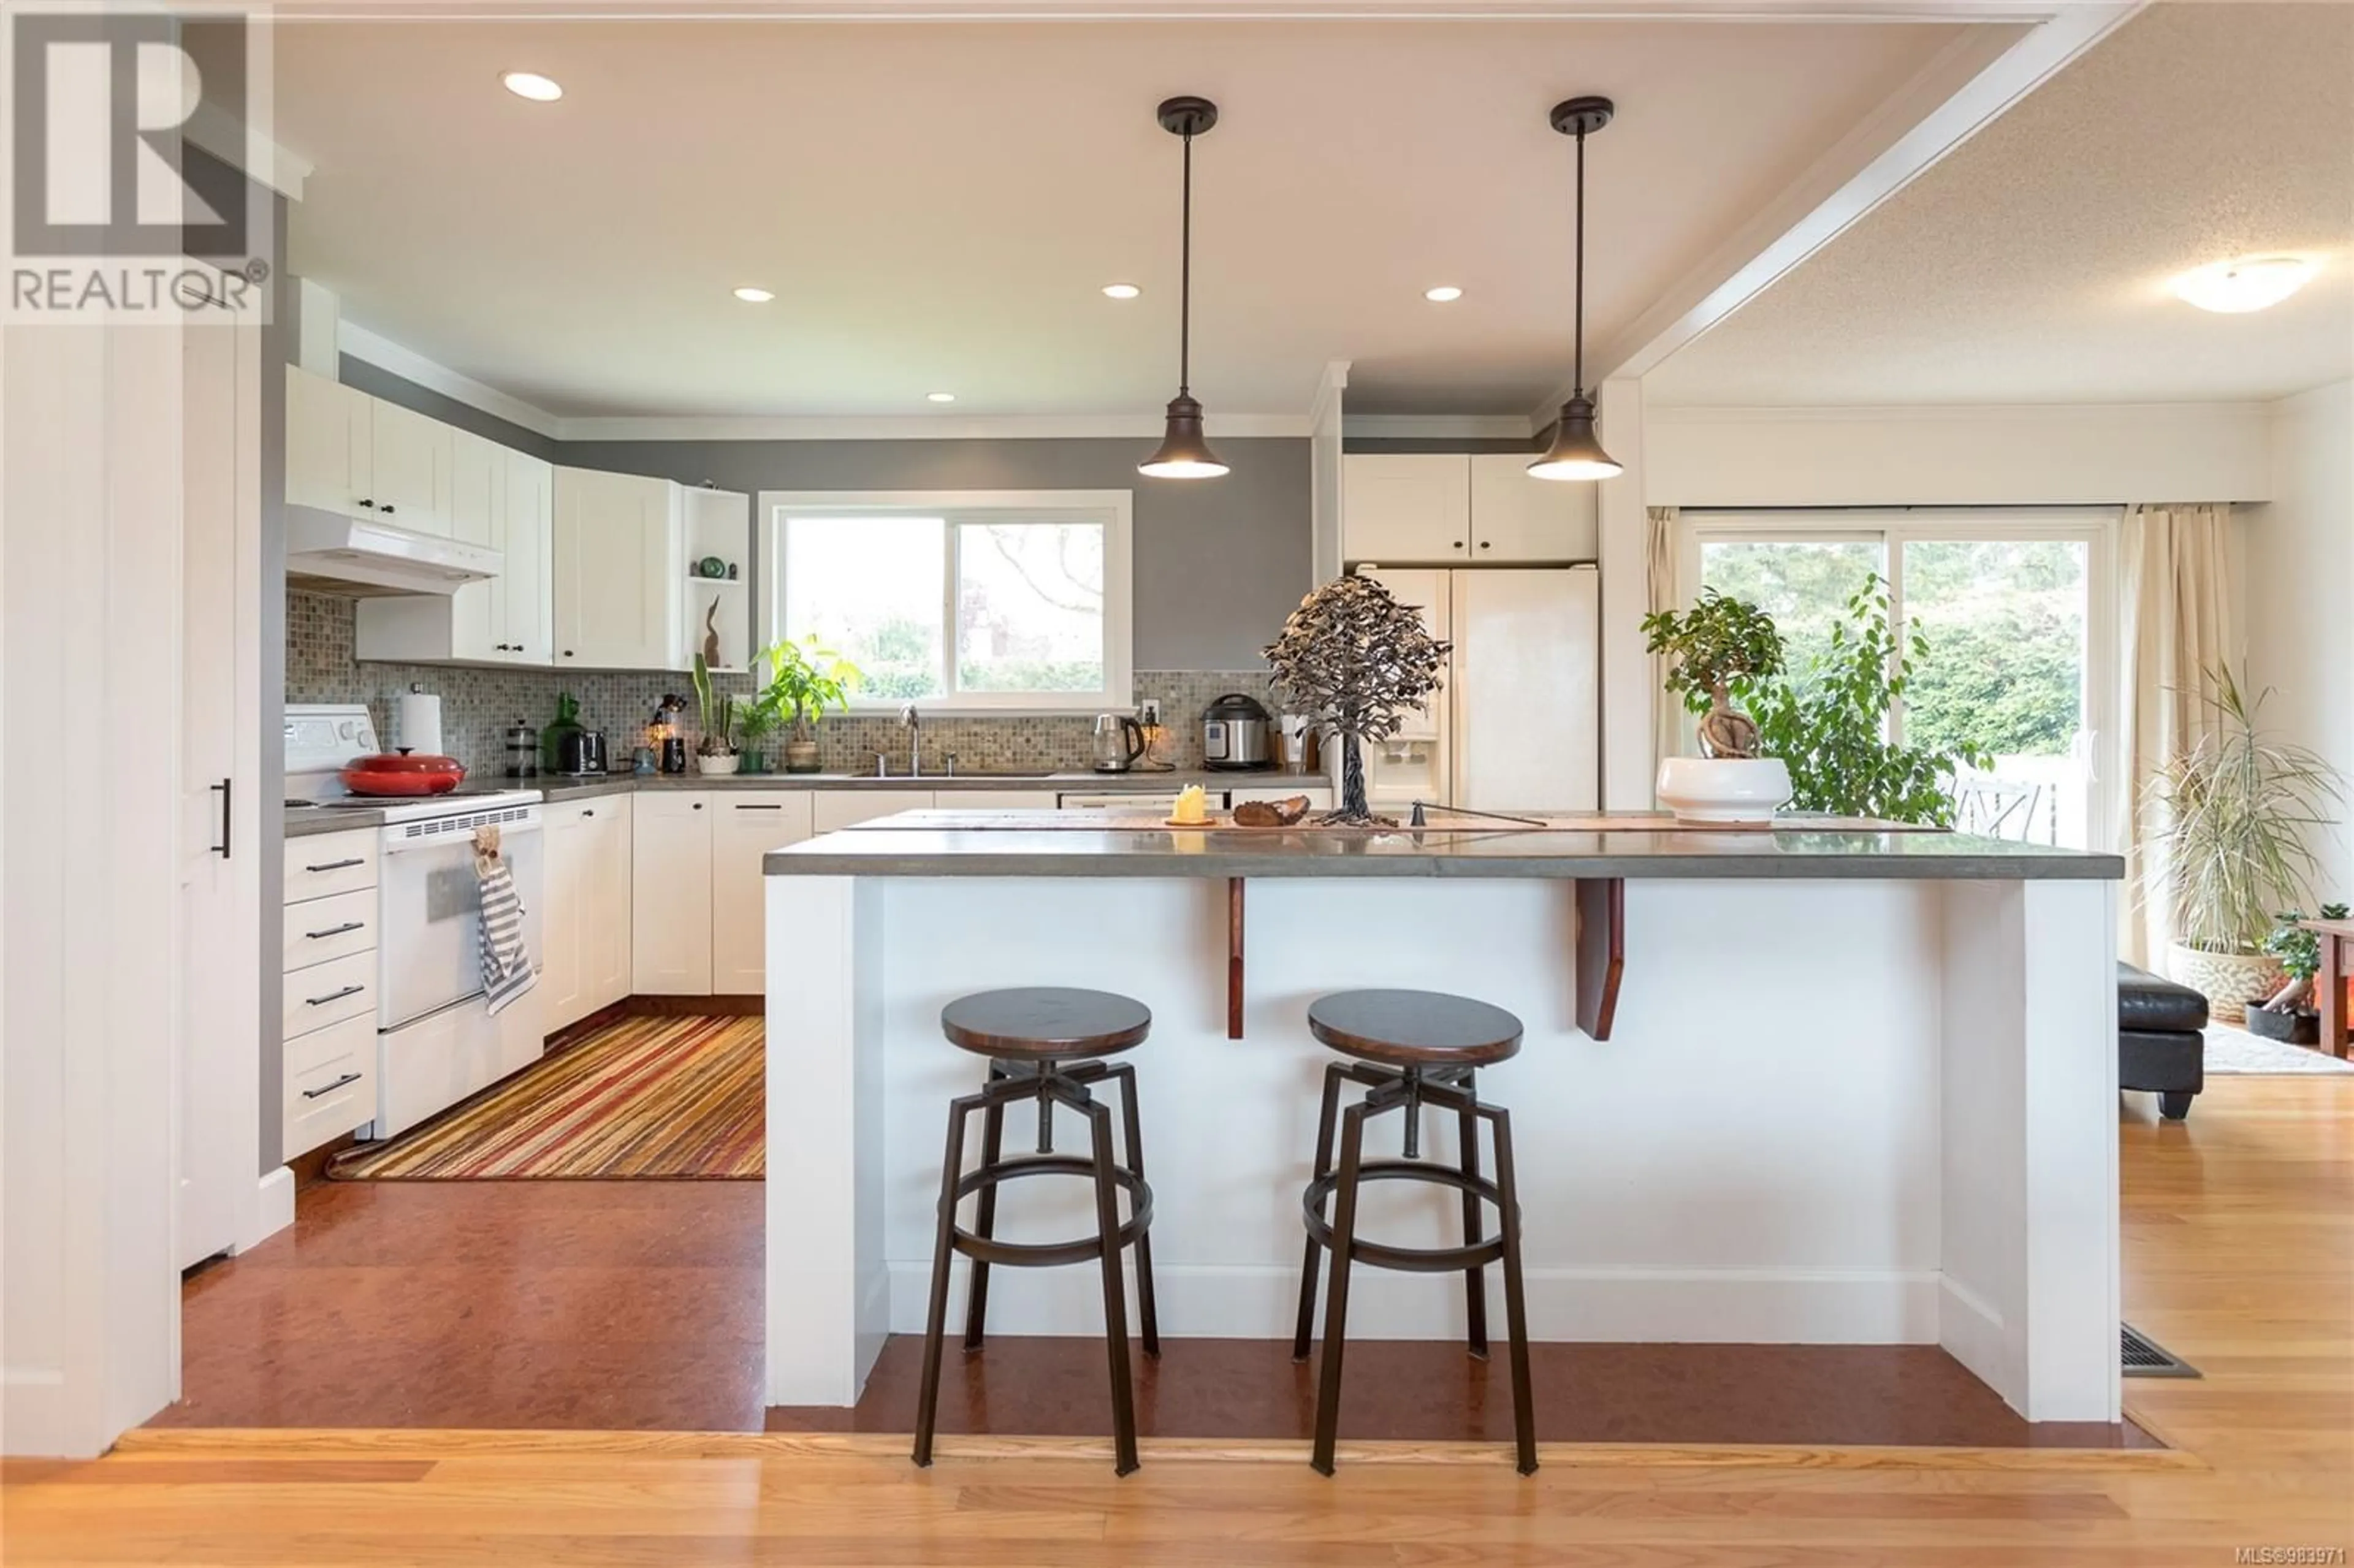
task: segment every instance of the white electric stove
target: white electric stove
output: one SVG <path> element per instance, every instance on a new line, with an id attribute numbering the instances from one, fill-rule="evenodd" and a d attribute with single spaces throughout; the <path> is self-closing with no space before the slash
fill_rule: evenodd
<path id="1" fill-rule="evenodd" d="M 539 1057 L 543 1042 L 539 998 L 528 992 L 493 1019 L 483 999 L 480 970 L 480 902 L 471 848 L 476 830 L 494 826 L 523 909 L 523 937 L 535 966 L 541 959 L 542 832 L 539 790 L 461 789 L 437 796 L 387 799 L 354 796 L 339 777 L 350 761 L 382 750 L 364 705 L 289 705 L 285 716 L 286 805 L 290 810 L 333 812 L 364 810 L 381 813 L 378 873 L 378 1117 L 362 1136 L 391 1137 Z"/>

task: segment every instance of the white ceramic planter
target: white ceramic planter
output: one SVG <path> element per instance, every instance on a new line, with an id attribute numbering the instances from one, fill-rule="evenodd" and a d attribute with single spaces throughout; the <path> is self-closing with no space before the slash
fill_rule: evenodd
<path id="1" fill-rule="evenodd" d="M 1682 822 L 1751 823 L 1767 821 L 1792 795 L 1792 786 L 1785 762 L 1777 758 L 1670 758 L 1662 761 L 1656 789 L 1658 799 Z"/>
<path id="2" fill-rule="evenodd" d="M 705 775 L 732 775 L 737 772 L 740 760 L 739 755 L 730 753 L 723 755 L 702 754 L 697 757 L 698 771 Z"/>

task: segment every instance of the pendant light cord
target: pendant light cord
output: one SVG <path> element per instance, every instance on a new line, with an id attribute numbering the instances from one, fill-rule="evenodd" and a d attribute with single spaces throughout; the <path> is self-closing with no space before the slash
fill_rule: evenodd
<path id="1" fill-rule="evenodd" d="M 1583 300 L 1585 162 L 1586 132 L 1582 129 L 1576 133 L 1576 170 L 1575 208 L 1575 283 L 1574 396 L 1582 397 L 1584 394 L 1583 371 Z"/>
<path id="2" fill-rule="evenodd" d="M 1191 149 L 1193 133 L 1189 128 L 1183 134 L 1183 161 L 1181 238 L 1181 397 L 1190 396 L 1190 247 L 1191 227 Z"/>

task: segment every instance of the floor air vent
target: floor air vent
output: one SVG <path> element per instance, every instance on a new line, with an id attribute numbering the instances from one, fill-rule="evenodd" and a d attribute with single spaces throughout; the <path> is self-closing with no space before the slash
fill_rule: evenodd
<path id="1" fill-rule="evenodd" d="M 2122 1375 L 2127 1376 L 2197 1378 L 2202 1376 L 2197 1370 L 2128 1325 L 2121 1325 Z"/>

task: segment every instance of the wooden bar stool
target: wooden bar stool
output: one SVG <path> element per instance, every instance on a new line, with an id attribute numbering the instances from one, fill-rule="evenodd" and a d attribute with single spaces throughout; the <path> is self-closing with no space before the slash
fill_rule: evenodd
<path id="1" fill-rule="evenodd" d="M 1311 1465 L 1326 1476 L 1333 1472 L 1351 1270 L 1357 1264 L 1411 1272 L 1461 1272 L 1465 1275 L 1469 1351 L 1484 1361 L 1488 1353 L 1484 1268 L 1501 1262 L 1514 1409 L 1518 1469 L 1527 1475 L 1537 1469 L 1514 1166 L 1508 1112 L 1476 1098 L 1475 1070 L 1517 1054 L 1522 1026 L 1511 1012 L 1475 1000 L 1427 991 L 1369 990 L 1334 993 L 1311 1003 L 1308 1023 L 1316 1039 L 1352 1060 L 1327 1065 L 1314 1171 L 1302 1202 L 1307 1234 L 1294 1350 L 1295 1361 L 1308 1360 L 1320 1248 L 1332 1253 Z M 1412 1181 L 1453 1187 L 1462 1193 L 1464 1245 L 1417 1249 L 1371 1242 L 1355 1234 L 1361 1183 L 1378 1180 Z M 1420 1109 L 1426 1104 L 1455 1111 L 1459 1121 L 1460 1158 L 1453 1171 L 1418 1159 Z M 1398 1109 L 1405 1112 L 1403 1159 L 1364 1160 L 1363 1133 L 1368 1120 Z M 1495 1180 L 1481 1177 L 1477 1128 L 1482 1119 L 1491 1127 Z M 1339 1098 L 1344 1081 L 1368 1087 L 1364 1099 L 1341 1111 Z M 1496 1205 L 1500 1234 L 1484 1236 L 1481 1202 Z M 1334 1164 L 1336 1122 L 1340 1143 L 1338 1168 Z M 1327 1198 L 1334 1202 L 1331 1220 L 1324 1215 Z"/>
<path id="2" fill-rule="evenodd" d="M 1149 1033 L 1151 1014 L 1141 1003 L 1115 993 L 1068 988 L 1021 988 L 967 994 L 943 1008 L 940 1026 L 951 1044 L 991 1059 L 988 1080 L 978 1093 L 953 1100 L 947 1135 L 913 1459 L 920 1467 L 931 1463 L 951 1257 L 960 1252 L 971 1259 L 964 1341 L 968 1354 L 982 1348 L 990 1266 L 1048 1266 L 1100 1259 L 1119 1475 L 1139 1467 L 1120 1251 L 1135 1247 L 1139 1311 L 1144 1352 L 1160 1354 L 1149 1238 L 1153 1197 L 1144 1177 L 1134 1069 L 1097 1059 L 1138 1045 Z M 1095 1186 L 1096 1233 L 1066 1243 L 1018 1244 L 994 1240 L 997 1187 L 1015 1178 L 1053 1174 L 1090 1176 Z M 1036 1153 L 1004 1157 L 1002 1142 L 1004 1108 L 1025 1099 L 1038 1104 L 1039 1133 Z M 1089 1126 L 1090 1153 L 1085 1157 L 1053 1152 L 1053 1111 L 1058 1103 L 1080 1114 Z M 1108 1109 L 1087 1087 L 1108 1078 L 1119 1081 L 1127 1161 L 1118 1160 Z M 961 1175 L 966 1122 L 975 1110 L 983 1113 L 982 1155 L 973 1172 Z M 975 1227 L 968 1231 L 955 1224 L 960 1202 L 979 1193 Z M 1120 1221 L 1118 1193 L 1128 1192 L 1129 1218 Z"/>

